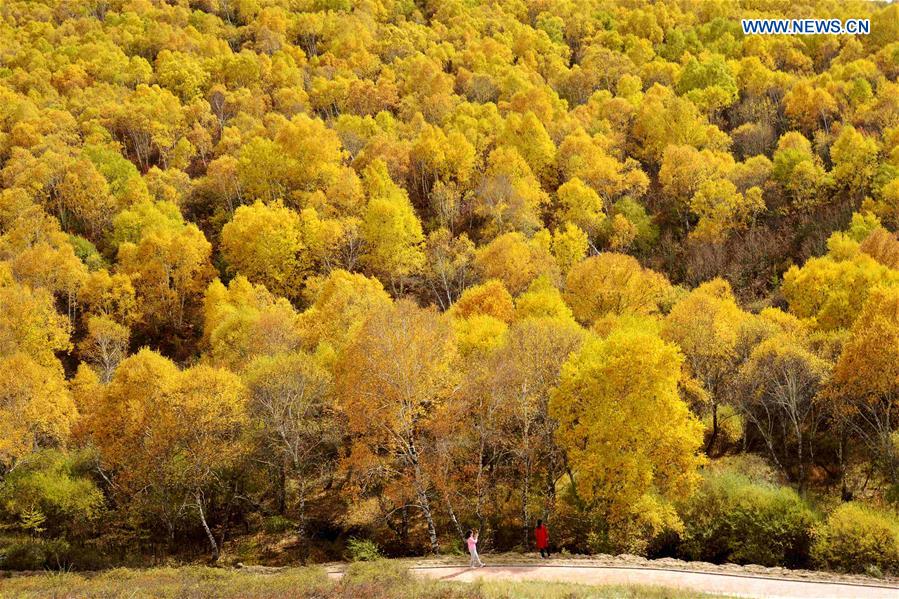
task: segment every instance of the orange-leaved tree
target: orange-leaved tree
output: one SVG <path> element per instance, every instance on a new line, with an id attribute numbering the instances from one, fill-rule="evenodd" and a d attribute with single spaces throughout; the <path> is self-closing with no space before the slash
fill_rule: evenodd
<path id="1" fill-rule="evenodd" d="M 448 318 L 432 309 L 422 309 L 406 299 L 373 314 L 343 352 L 336 367 L 336 383 L 339 405 L 347 421 L 350 447 L 346 465 L 355 475 L 358 488 L 363 495 L 374 494 L 385 509 L 385 517 L 398 505 L 411 504 L 420 512 L 426 523 L 431 550 L 438 553 L 439 545 L 431 498 L 431 477 L 424 467 L 423 455 L 433 450 L 428 429 L 439 413 L 446 398 L 454 391 L 456 374 L 453 368 L 456 356 L 452 329 Z"/>

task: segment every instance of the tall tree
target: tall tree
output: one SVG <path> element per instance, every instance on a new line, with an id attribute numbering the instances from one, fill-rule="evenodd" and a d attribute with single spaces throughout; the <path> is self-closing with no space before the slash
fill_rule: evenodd
<path id="1" fill-rule="evenodd" d="M 745 391 L 737 396 L 737 404 L 745 418 L 754 425 L 763 438 L 773 460 L 786 475 L 791 475 L 786 459 L 791 451 L 796 465 L 795 477 L 801 494 L 806 490 L 809 461 L 814 460 L 815 437 L 825 412 L 816 401 L 818 390 L 827 382 L 832 365 L 814 353 L 800 333 L 782 333 L 764 341 L 755 348 L 739 374 Z"/>
<path id="2" fill-rule="evenodd" d="M 498 441 L 514 457 L 521 500 L 521 522 L 522 540 L 525 546 L 529 545 L 534 515 L 533 506 L 542 519 L 547 519 L 554 510 L 556 486 L 565 469 L 564 456 L 555 442 L 556 423 L 549 415 L 548 407 L 551 393 L 558 382 L 561 367 L 571 353 L 577 350 L 583 338 L 583 330 L 571 321 L 542 318 L 528 318 L 512 326 L 503 344 L 493 355 L 488 365 L 493 377 L 490 388 L 499 402 L 505 433 Z M 535 507 L 534 495 L 536 489 L 541 500 Z"/>
<path id="3" fill-rule="evenodd" d="M 182 372 L 169 360 L 146 348 L 122 362 L 89 416 L 88 429 L 100 453 L 100 466 L 111 482 L 113 493 L 123 507 L 152 522 L 159 517 L 173 537 L 176 525 L 185 512 L 194 510 L 209 542 L 213 561 L 219 557 L 220 547 L 209 524 L 208 509 L 223 471 L 233 465 L 243 450 L 242 435 L 247 422 L 245 388 L 236 374 L 202 365 Z"/>
<path id="4" fill-rule="evenodd" d="M 836 414 L 844 420 L 867 447 L 892 484 L 899 482 L 899 458 L 893 436 L 898 425 L 897 414 L 899 407 L 899 288 L 876 288 L 869 296 L 859 317 L 853 325 L 850 335 L 834 368 L 830 397 L 830 403 Z"/>
<path id="5" fill-rule="evenodd" d="M 656 493 L 665 502 L 687 497 L 698 481 L 698 466 L 703 462 L 698 452 L 701 445 L 701 426 L 678 395 L 683 358 L 675 345 L 665 341 L 638 320 L 636 324 L 615 327 L 606 338 L 588 338 L 580 350 L 563 364 L 559 385 L 549 401 L 549 415 L 558 422 L 557 441 L 567 454 L 577 494 L 611 527 L 624 526 L 645 503 L 642 498 Z"/>
<path id="6" fill-rule="evenodd" d="M 296 487 L 295 500 L 298 517 L 297 531 L 303 546 L 308 547 L 307 502 L 311 493 L 318 483 L 332 474 L 339 437 L 330 392 L 332 383 L 330 374 L 309 355 L 300 352 L 258 357 L 250 363 L 244 375 L 250 393 L 250 412 L 261 424 L 261 439 L 267 455 L 272 455 L 277 469 L 288 471 Z M 283 510 L 286 498 L 286 489 L 279 489 L 279 506 Z"/>
<path id="7" fill-rule="evenodd" d="M 676 343 L 684 353 L 691 374 L 699 380 L 709 395 L 711 420 L 711 430 L 706 443 L 706 451 L 711 454 L 719 434 L 718 407 L 727 400 L 726 390 L 737 367 L 737 346 L 740 328 L 746 316 L 737 304 L 729 284 L 725 280 L 717 279 L 699 286 L 674 306 L 665 320 L 663 331 L 664 337 Z"/>
<path id="8" fill-rule="evenodd" d="M 155 336 L 167 331 L 181 332 L 193 325 L 198 312 L 203 291 L 212 277 L 212 269 L 210 261 L 211 246 L 201 231 L 192 223 L 178 230 L 163 229 L 149 232 L 143 235 L 138 243 L 125 242 L 119 247 L 118 260 L 118 269 L 131 277 L 139 302 L 142 324 Z"/>
<path id="9" fill-rule="evenodd" d="M 9 472 L 39 449 L 66 445 L 71 430 L 78 417 L 78 411 L 66 384 L 61 365 L 43 365 L 21 352 L 8 355 L 0 354 L 0 472 Z"/>
<path id="10" fill-rule="evenodd" d="M 355 474 L 362 492 L 380 494 L 397 478 L 407 482 L 412 496 L 395 498 L 401 505 L 407 502 L 420 512 L 427 526 L 430 549 L 436 554 L 439 550 L 438 533 L 431 500 L 431 474 L 425 471 L 422 454 L 434 450 L 427 431 L 437 410 L 455 388 L 453 365 L 455 354 L 452 330 L 447 319 L 431 309 L 424 310 L 404 299 L 391 307 L 373 314 L 344 352 L 336 366 L 337 398 L 348 423 L 350 454 L 347 464 Z"/>
<path id="11" fill-rule="evenodd" d="M 370 198 L 363 217 L 361 232 L 366 245 L 366 250 L 363 259 L 371 271 L 390 283 L 395 292 L 402 293 L 406 278 L 410 275 L 418 273 L 425 265 L 425 256 L 423 250 L 424 237 L 420 220 L 416 215 L 405 191 L 393 182 L 382 161 L 369 167 L 366 173 L 366 182 Z"/>

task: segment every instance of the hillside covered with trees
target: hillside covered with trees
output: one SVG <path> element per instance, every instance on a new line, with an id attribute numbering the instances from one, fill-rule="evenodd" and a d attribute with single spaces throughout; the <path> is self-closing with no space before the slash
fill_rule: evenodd
<path id="1" fill-rule="evenodd" d="M 281 535 L 293 560 L 339 558 L 349 537 L 371 541 L 390 556 L 454 550 L 466 528 L 481 528 L 482 548 L 528 549 L 536 519 L 549 520 L 554 548 L 899 573 L 899 164 L 899 6 L 862 1 L 362 0 L 5 0 L 0 9 L 0 568 L 97 567 L 129 560 L 218 554 L 248 539 Z M 870 18 L 870 36 L 743 36 L 741 18 Z"/>

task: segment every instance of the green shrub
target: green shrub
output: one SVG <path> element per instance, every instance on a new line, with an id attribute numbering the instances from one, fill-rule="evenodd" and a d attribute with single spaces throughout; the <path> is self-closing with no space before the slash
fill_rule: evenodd
<path id="1" fill-rule="evenodd" d="M 591 554 L 606 553 L 616 554 L 621 553 L 656 557 L 663 551 L 663 547 L 672 536 L 676 537 L 683 529 L 683 525 L 673 505 L 669 502 L 657 496 L 647 494 L 632 503 L 630 513 L 610 524 L 604 521 L 603 516 L 596 515 L 592 518 L 594 523 L 592 530 L 587 535 L 587 546 Z"/>
<path id="2" fill-rule="evenodd" d="M 31 534 L 46 532 L 48 536 L 76 536 L 101 514 L 104 499 L 102 493 L 88 474 L 91 464 L 91 457 L 85 452 L 65 452 L 47 449 L 32 453 L 24 464 L 6 475 L 0 485 L 0 519 Z"/>
<path id="3" fill-rule="evenodd" d="M 70 234 L 68 238 L 76 255 L 91 271 L 100 269 L 108 266 L 94 244 L 83 237 Z"/>
<path id="4" fill-rule="evenodd" d="M 383 558 L 376 543 L 370 540 L 362 539 L 350 538 L 347 545 L 347 552 L 350 560 L 356 562 L 369 561 L 373 561 Z"/>
<path id="5" fill-rule="evenodd" d="M 72 548 L 65 540 L 57 539 L 51 540 L 33 539 L 25 537 L 17 537 L 5 540 L 0 548 L 0 569 L 15 570 L 41 570 L 48 569 L 53 570 L 66 569 L 72 566 L 73 554 Z"/>
<path id="6" fill-rule="evenodd" d="M 0 570 L 67 570 L 73 568 L 77 570 L 99 570 L 109 566 L 109 559 L 94 546 L 70 542 L 64 539 L 41 539 L 20 535 L 0 537 Z"/>
<path id="7" fill-rule="evenodd" d="M 345 580 L 357 584 L 373 581 L 390 582 L 396 583 L 410 580 L 412 576 L 409 571 L 406 565 L 392 560 L 381 560 L 376 563 L 362 563 L 358 562 L 349 565 L 345 572 Z"/>
<path id="8" fill-rule="evenodd" d="M 265 519 L 263 523 L 263 529 L 266 533 L 273 534 L 283 533 L 293 529 L 297 526 L 291 519 L 279 515 L 275 515 Z"/>
<path id="9" fill-rule="evenodd" d="M 842 571 L 861 573 L 877 572 L 899 574 L 899 519 L 893 514 L 882 512 L 854 503 L 846 503 L 837 508 L 828 518 L 815 529 L 812 556 L 817 565 Z"/>
<path id="10" fill-rule="evenodd" d="M 713 474 L 722 475 L 730 473 L 735 473 L 745 477 L 754 483 L 776 485 L 780 479 L 778 474 L 762 456 L 750 453 L 745 453 L 716 458 L 708 466 L 708 472 Z"/>
<path id="11" fill-rule="evenodd" d="M 450 542 L 441 544 L 440 549 L 440 553 L 444 555 L 463 556 L 468 556 L 467 545 L 464 539 L 457 538 Z"/>
<path id="12" fill-rule="evenodd" d="M 44 549 L 39 543 L 27 540 L 7 544 L 0 549 L 0 568 L 10 570 L 42 570 L 46 555 Z"/>
<path id="13" fill-rule="evenodd" d="M 790 567 L 807 565 L 812 531 L 815 520 L 812 512 L 792 489 L 753 482 L 740 474 L 708 474 L 695 495 L 681 507 L 680 512 L 685 528 L 677 551 L 686 559 L 716 562 L 752 563 L 768 566 L 784 565 Z"/>

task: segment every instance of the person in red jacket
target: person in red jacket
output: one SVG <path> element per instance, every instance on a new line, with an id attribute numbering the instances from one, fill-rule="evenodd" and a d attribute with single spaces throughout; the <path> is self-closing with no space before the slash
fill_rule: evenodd
<path id="1" fill-rule="evenodd" d="M 542 520 L 538 520 L 534 531 L 536 546 L 539 551 L 542 558 L 549 558 L 549 536 L 548 529 Z"/>

